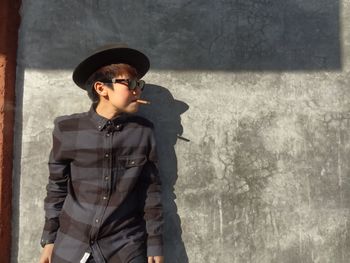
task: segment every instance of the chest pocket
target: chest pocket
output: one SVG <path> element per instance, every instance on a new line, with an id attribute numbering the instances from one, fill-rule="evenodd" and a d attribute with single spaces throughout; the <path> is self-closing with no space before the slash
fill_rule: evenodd
<path id="1" fill-rule="evenodd" d="M 144 165 L 147 161 L 147 159 L 146 155 L 140 155 L 135 155 L 121 156 L 117 157 L 117 174 L 116 187 L 119 192 L 127 192 L 131 190 L 135 185 L 142 170 Z"/>

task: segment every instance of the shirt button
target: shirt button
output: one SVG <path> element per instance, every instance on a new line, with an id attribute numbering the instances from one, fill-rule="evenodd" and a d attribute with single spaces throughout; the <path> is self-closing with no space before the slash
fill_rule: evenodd
<path id="1" fill-rule="evenodd" d="M 136 161 L 132 161 L 131 164 L 134 164 L 135 162 Z"/>
<path id="2" fill-rule="evenodd" d="M 111 121 L 106 122 L 109 124 L 111 124 Z"/>
<path id="3" fill-rule="evenodd" d="M 92 241 L 91 239 L 90 244 L 93 245 L 94 243 L 93 239 Z"/>
<path id="4" fill-rule="evenodd" d="M 104 179 L 107 180 L 110 178 L 107 176 L 105 176 Z"/>
<path id="5" fill-rule="evenodd" d="M 103 196 L 103 200 L 106 200 L 108 198 L 105 196 Z"/>
<path id="6" fill-rule="evenodd" d="M 109 137 L 110 135 L 110 133 L 107 133 L 106 136 Z"/>
<path id="7" fill-rule="evenodd" d="M 105 157 L 108 158 L 109 156 L 108 152 L 107 154 L 106 152 Z"/>
<path id="8" fill-rule="evenodd" d="M 99 221 L 99 219 L 95 219 L 95 222 L 98 223 Z"/>

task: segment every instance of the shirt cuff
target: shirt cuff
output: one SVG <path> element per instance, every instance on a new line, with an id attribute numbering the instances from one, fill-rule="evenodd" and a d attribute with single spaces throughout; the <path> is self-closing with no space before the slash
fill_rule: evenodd
<path id="1" fill-rule="evenodd" d="M 56 238 L 56 236 L 57 232 L 51 232 L 51 233 L 47 231 L 43 231 L 43 232 L 40 242 L 41 247 L 43 247 L 44 248 L 46 244 L 51 244 L 55 242 Z"/>

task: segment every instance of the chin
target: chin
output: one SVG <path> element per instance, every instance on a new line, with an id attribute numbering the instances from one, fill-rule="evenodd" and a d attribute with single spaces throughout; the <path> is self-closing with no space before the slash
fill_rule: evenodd
<path id="1" fill-rule="evenodd" d="M 129 113 L 134 113 L 138 112 L 137 108 L 136 110 L 129 111 Z"/>
<path id="2" fill-rule="evenodd" d="M 125 112 L 132 113 L 136 113 L 138 111 L 138 107 L 136 107 L 134 108 L 129 109 Z"/>

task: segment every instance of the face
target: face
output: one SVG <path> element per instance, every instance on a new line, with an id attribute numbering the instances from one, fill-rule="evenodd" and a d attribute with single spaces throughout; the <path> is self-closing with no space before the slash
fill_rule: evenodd
<path id="1" fill-rule="evenodd" d="M 135 101 L 140 98 L 141 90 L 138 88 L 132 91 L 128 89 L 128 82 L 123 82 L 121 83 L 112 83 L 114 89 L 111 89 L 104 84 L 102 88 L 103 92 L 104 93 L 100 95 L 107 95 L 100 99 L 102 100 L 104 98 L 108 104 L 116 109 L 116 111 L 122 112 L 133 113 L 137 112 L 139 104 Z M 118 75 L 116 79 L 132 79 L 132 77 L 126 74 Z"/>

